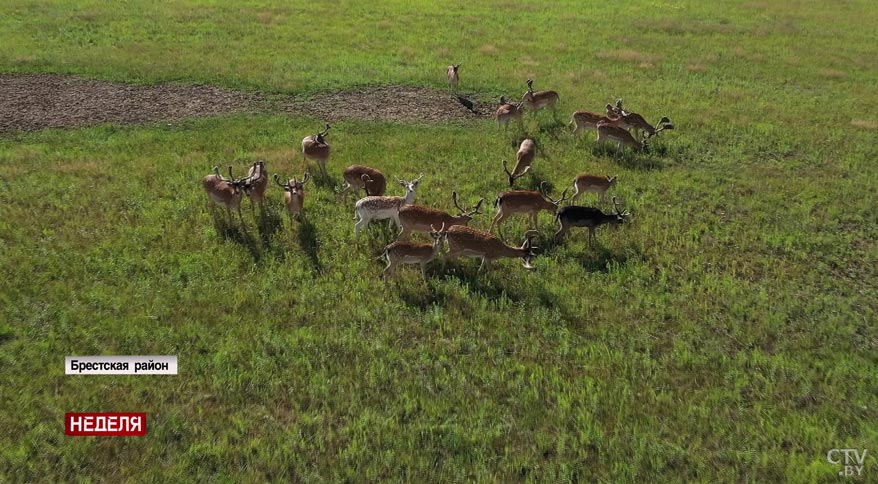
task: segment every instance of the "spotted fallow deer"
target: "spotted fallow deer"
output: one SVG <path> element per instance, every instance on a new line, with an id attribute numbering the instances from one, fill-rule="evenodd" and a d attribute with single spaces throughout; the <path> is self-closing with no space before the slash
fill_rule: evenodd
<path id="1" fill-rule="evenodd" d="M 379 258 L 385 258 L 387 262 L 387 266 L 384 271 L 383 276 L 385 280 L 391 276 L 397 266 L 401 264 L 419 264 L 421 269 L 422 276 L 426 279 L 426 265 L 437 257 L 440 253 L 443 242 L 446 237 L 445 227 L 444 225 L 438 230 L 431 226 L 430 236 L 433 238 L 433 243 L 418 243 L 402 241 L 396 241 L 386 246 L 382 254 Z"/>
<path id="2" fill-rule="evenodd" d="M 232 167 L 228 166 L 229 172 L 229 178 L 226 178 L 221 175 L 218 166 L 214 166 L 213 173 L 204 177 L 202 182 L 211 202 L 211 210 L 216 204 L 226 208 L 229 222 L 232 223 L 232 218 L 231 209 L 236 209 L 244 226 L 244 222 L 240 207 L 242 195 L 247 189 L 247 183 L 246 179 L 235 179 L 232 173 Z"/>
<path id="3" fill-rule="evenodd" d="M 492 262 L 503 258 L 522 258 L 524 267 L 530 270 L 536 268 L 531 264 L 536 255 L 535 250 L 539 248 L 532 245 L 532 239 L 540 234 L 536 231 L 528 231 L 525 235 L 525 240 L 521 247 L 514 247 L 507 245 L 498 238 L 487 232 L 461 225 L 457 225 L 447 229 L 447 241 L 449 248 L 446 258 L 453 259 L 462 256 L 478 258 L 482 260 L 479 270 L 489 271 Z"/>
<path id="4" fill-rule="evenodd" d="M 636 151 L 649 152 L 647 139 L 640 141 L 635 138 L 628 130 L 619 126 L 611 124 L 599 123 L 597 126 L 598 135 L 596 141 L 597 144 L 606 143 L 615 143 L 620 150 L 623 145 L 630 147 Z"/>
<path id="5" fill-rule="evenodd" d="M 351 187 L 355 190 L 364 189 L 367 196 L 381 196 L 385 194 L 386 186 L 386 177 L 382 172 L 374 168 L 362 165 L 352 165 L 344 170 L 343 177 L 346 183 L 340 192 L 345 194 Z"/>
<path id="6" fill-rule="evenodd" d="M 500 106 L 495 113 L 495 117 L 498 123 L 498 132 L 501 126 L 503 126 L 504 132 L 508 132 L 508 125 L 511 120 L 516 120 L 521 131 L 524 131 L 523 118 L 523 114 L 524 110 L 523 106 L 524 102 L 514 103 L 508 103 L 505 98 L 501 96 L 500 101 Z"/>
<path id="7" fill-rule="evenodd" d="M 289 179 L 287 183 L 282 183 L 279 176 L 275 173 L 274 179 L 277 184 L 284 189 L 284 201 L 291 223 L 297 218 L 300 222 L 305 222 L 304 199 L 304 185 L 307 184 L 311 177 L 310 173 L 306 172 L 301 181 L 294 178 Z"/>
<path id="8" fill-rule="evenodd" d="M 355 233 L 358 235 L 361 229 L 367 227 L 372 220 L 391 219 L 398 227 L 400 226 L 399 215 L 399 211 L 403 206 L 410 205 L 414 202 L 417 188 L 423 176 L 422 173 L 419 177 L 411 181 L 397 180 L 401 185 L 407 189 L 407 193 L 405 197 L 395 196 L 367 196 L 357 201 L 355 207 L 358 220 L 355 226 Z"/>
<path id="9" fill-rule="evenodd" d="M 616 115 L 612 105 L 607 104 L 607 114 L 600 114 L 582 110 L 574 112 L 572 116 L 570 125 L 574 126 L 573 135 L 579 137 L 582 129 L 597 130 L 597 125 L 601 123 L 618 126 L 620 121 L 620 117 Z"/>
<path id="10" fill-rule="evenodd" d="M 615 213 L 605 213 L 596 208 L 571 205 L 563 208 L 558 211 L 556 218 L 560 226 L 554 237 L 556 241 L 560 241 L 569 230 L 574 227 L 586 227 L 589 231 L 589 244 L 593 246 L 596 242 L 596 237 L 595 232 L 598 227 L 605 224 L 622 224 L 630 214 L 627 210 L 623 212 L 619 208 L 616 201 L 616 197 L 612 197 Z"/>
<path id="11" fill-rule="evenodd" d="M 528 88 L 522 98 L 525 107 L 530 111 L 535 113 L 544 108 L 548 107 L 554 111 L 556 110 L 556 106 L 560 98 L 558 93 L 555 91 L 533 91 L 533 80 L 528 78 L 527 83 Z"/>
<path id="12" fill-rule="evenodd" d="M 324 130 L 313 135 L 305 137 L 302 142 L 303 157 L 305 161 L 310 160 L 316 161 L 318 164 L 323 176 L 328 176 L 326 169 L 326 164 L 330 157 L 331 153 L 331 149 L 325 138 L 331 128 L 330 124 L 326 124 Z"/>
<path id="13" fill-rule="evenodd" d="M 489 231 L 493 232 L 495 224 L 499 233 L 502 222 L 514 214 L 526 214 L 531 216 L 532 228 L 536 229 L 538 225 L 538 215 L 540 211 L 547 211 L 554 214 L 558 209 L 561 203 L 566 200 L 567 189 L 565 189 L 560 199 L 552 199 L 546 192 L 545 188 L 546 182 L 540 183 L 540 191 L 524 190 L 507 191 L 496 198 L 495 203 L 497 210 Z"/>
<path id="14" fill-rule="evenodd" d="M 583 193 L 590 192 L 595 192 L 599 194 L 601 202 L 605 201 L 606 192 L 611 188 L 615 186 L 617 182 L 617 176 L 603 176 L 584 174 L 578 174 L 574 180 L 574 192 L 571 198 L 571 202 L 575 202 Z"/>
<path id="15" fill-rule="evenodd" d="M 455 217 L 444 211 L 428 207 L 416 205 L 409 205 L 402 207 L 399 211 L 399 219 L 402 229 L 399 235 L 399 239 L 405 239 L 413 232 L 427 232 L 433 230 L 433 226 L 442 226 L 446 228 L 457 225 L 466 225 L 472 220 L 474 215 L 482 213 L 480 209 L 485 199 L 480 199 L 472 210 L 466 210 L 459 205 L 459 199 L 456 191 L 452 193 L 452 199 L 455 206 L 461 213 Z"/>
<path id="16" fill-rule="evenodd" d="M 453 91 L 457 91 L 460 82 L 459 75 L 459 70 L 460 64 L 455 65 L 449 65 L 446 70 L 447 78 L 450 86 Z"/>
<path id="17" fill-rule="evenodd" d="M 265 166 L 265 162 L 260 160 L 254 163 L 249 170 L 246 178 L 249 188 L 246 192 L 252 202 L 251 206 L 258 204 L 260 209 L 264 208 L 265 193 L 269 184 L 268 172 Z"/>
<path id="18" fill-rule="evenodd" d="M 525 175 L 531 168 L 536 156 L 536 146 L 533 140 L 529 139 L 523 140 L 517 153 L 517 162 L 512 172 L 508 171 L 507 160 L 502 160 L 504 170 L 507 175 L 510 187 L 514 185 L 515 180 Z"/>
<path id="19" fill-rule="evenodd" d="M 622 100 L 621 98 L 616 101 L 615 106 L 608 105 L 608 110 L 612 110 L 615 115 L 619 118 L 617 124 L 618 126 L 628 130 L 634 135 L 635 139 L 649 138 L 657 134 L 663 130 L 673 130 L 674 128 L 670 120 L 667 116 L 662 116 L 657 126 L 654 126 L 646 121 L 644 117 L 637 113 L 626 111 L 622 105 Z"/>

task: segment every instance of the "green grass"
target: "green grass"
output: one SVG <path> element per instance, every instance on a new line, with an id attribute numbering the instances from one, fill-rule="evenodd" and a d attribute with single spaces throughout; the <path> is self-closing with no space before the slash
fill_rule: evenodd
<path id="1" fill-rule="evenodd" d="M 634 214 L 630 225 L 599 229 L 599 248 L 588 247 L 584 232 L 575 232 L 559 247 L 547 240 L 556 227 L 542 215 L 543 251 L 534 273 L 509 260 L 480 275 L 473 260 L 433 263 L 424 282 L 416 268 L 403 269 L 396 282 L 383 286 L 375 257 L 389 238 L 377 230 L 355 239 L 352 208 L 333 193 L 343 166 L 362 162 L 403 178 L 425 173 L 417 201 L 450 210 L 452 189 L 468 204 L 506 190 L 500 160 L 515 152 L 490 122 L 425 126 L 341 121 L 332 130 L 334 183 L 309 184 L 306 204 L 311 226 L 291 226 L 281 211 L 280 190 L 272 189 L 268 214 L 260 219 L 244 207 L 247 230 L 230 229 L 211 217 L 199 180 L 215 165 L 265 158 L 272 173 L 302 173 L 298 143 L 322 121 L 269 115 L 243 115 L 157 125 L 43 131 L 0 138 L 0 362 L 0 482 L 157 482 L 370 481 L 839 482 L 838 467 L 825 462 L 829 448 L 867 448 L 866 480 L 875 479 L 878 276 L 876 65 L 871 37 L 878 15 L 868 2 L 762 4 L 647 3 L 580 5 L 357 3 L 263 7 L 255 3 L 128 3 L 116 8 L 97 2 L 7 2 L 0 10 L 0 71 L 63 72 L 142 83 L 176 80 L 288 93 L 390 83 L 442 86 L 444 65 L 459 61 L 465 89 L 493 95 L 523 92 L 525 78 L 561 92 L 563 120 L 576 108 L 596 109 L 619 95 L 651 120 L 667 113 L 679 130 L 663 134 L 652 155 L 615 157 L 587 140 L 577 142 L 542 113 L 527 126 L 546 151 L 522 186 L 549 179 L 558 194 L 579 171 L 620 174 L 617 194 Z M 178 354 L 180 376 L 64 376 L 64 355 Z M 137 438 L 71 438 L 63 435 L 63 413 L 72 411 L 141 411 L 149 413 L 149 436 Z M 520 218 L 503 229 L 511 241 L 519 242 L 526 226 Z M 488 227 L 490 213 L 473 224 Z"/>

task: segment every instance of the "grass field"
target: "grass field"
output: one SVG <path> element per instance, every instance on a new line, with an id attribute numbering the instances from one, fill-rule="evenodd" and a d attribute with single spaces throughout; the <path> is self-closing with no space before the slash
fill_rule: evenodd
<path id="1" fill-rule="evenodd" d="M 515 156 L 509 140 L 490 122 L 412 124 L 342 121 L 333 125 L 331 179 L 310 183 L 306 201 L 310 224 L 292 225 L 282 212 L 281 191 L 273 186 L 267 214 L 253 214 L 245 201 L 246 232 L 212 218 L 200 180 L 215 164 L 243 166 L 262 157 L 272 173 L 301 176 L 300 140 L 323 122 L 271 113 L 241 114 L 179 122 L 6 134 L 0 137 L 0 357 L 0 482 L 822 482 L 848 482 L 825 457 L 831 448 L 868 448 L 862 483 L 878 480 L 878 327 L 878 141 L 878 54 L 873 45 L 878 12 L 870 2 L 548 2 L 341 2 L 267 6 L 257 2 L 47 2 L 8 0 L 0 8 L 0 72 L 63 73 L 142 84 L 173 81 L 294 95 L 377 83 L 444 87 L 444 66 L 460 62 L 463 90 L 490 98 L 522 94 L 526 78 L 562 94 L 558 123 L 546 112 L 527 117 L 527 130 L 544 149 L 522 187 L 549 180 L 557 195 L 580 172 L 620 175 L 616 193 L 633 214 L 631 224 L 598 230 L 599 247 L 590 248 L 581 230 L 555 246 L 551 216 L 541 215 L 541 254 L 532 273 L 510 260 L 481 275 L 474 260 L 431 263 L 426 281 L 411 267 L 385 286 L 375 257 L 392 237 L 378 228 L 355 239 L 351 198 L 344 204 L 334 191 L 344 166 L 362 162 L 404 179 L 425 173 L 417 202 L 450 210 L 452 189 L 468 205 L 508 189 L 499 160 Z M 594 147 L 593 133 L 576 142 L 563 125 L 575 109 L 597 109 L 618 97 L 653 121 L 666 113 L 678 128 L 658 138 L 651 155 L 620 155 Z M 64 355 L 177 354 L 179 376 L 64 376 Z M 64 412 L 147 411 L 150 429 L 146 437 L 102 438 L 64 436 Z M 519 244 L 526 228 L 522 218 L 504 227 L 508 241 Z M 488 228 L 491 210 L 471 225 Z"/>

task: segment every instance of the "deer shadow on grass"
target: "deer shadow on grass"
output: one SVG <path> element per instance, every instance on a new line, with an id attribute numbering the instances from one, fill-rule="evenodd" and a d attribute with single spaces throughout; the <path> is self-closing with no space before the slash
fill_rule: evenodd
<path id="1" fill-rule="evenodd" d="M 455 279 L 461 283 L 475 296 L 482 297 L 492 301 L 498 301 L 505 298 L 513 302 L 518 302 L 522 299 L 506 291 L 506 287 L 498 282 L 492 275 L 506 268 L 497 267 L 501 262 L 494 262 L 491 272 L 479 271 L 479 259 L 464 257 L 455 260 L 444 259 L 436 266 L 441 279 Z"/>
<path id="2" fill-rule="evenodd" d="M 630 170 L 649 171 L 654 171 L 664 169 L 664 163 L 660 157 L 659 150 L 653 150 L 649 153 L 637 152 L 605 143 L 595 144 L 591 148 L 592 154 L 597 157 L 611 157 L 620 166 Z M 662 152 L 668 151 L 663 148 Z"/>
<path id="3" fill-rule="evenodd" d="M 248 250 L 255 261 L 258 262 L 262 259 L 262 248 L 260 242 L 249 231 L 241 218 L 236 216 L 231 224 L 225 213 L 220 210 L 214 210 L 212 214 L 214 226 L 218 235 L 222 238 L 240 244 Z"/>
<path id="4" fill-rule="evenodd" d="M 258 233 L 263 246 L 267 247 L 271 246 L 272 240 L 275 234 L 282 230 L 283 226 L 283 220 L 280 214 L 272 207 L 267 207 L 263 205 L 259 209 L 256 220 Z"/>
<path id="5" fill-rule="evenodd" d="M 322 272 L 323 268 L 319 255 L 319 244 L 316 227 L 310 220 L 306 219 L 299 223 L 298 232 L 298 241 L 301 248 L 307 255 L 311 264 L 316 272 Z"/>

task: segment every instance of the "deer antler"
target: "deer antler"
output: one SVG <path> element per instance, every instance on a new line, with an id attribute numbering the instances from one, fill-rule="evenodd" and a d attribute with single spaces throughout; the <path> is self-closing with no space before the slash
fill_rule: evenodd
<path id="1" fill-rule="evenodd" d="M 306 184 L 311 178 L 310 172 L 305 172 L 303 180 L 301 182 L 302 185 Z"/>
<path id="2" fill-rule="evenodd" d="M 287 184 L 281 183 L 280 178 L 278 174 L 274 174 L 273 178 L 276 183 L 277 184 L 286 190 L 289 188 L 289 184 Z"/>
<path id="3" fill-rule="evenodd" d="M 461 208 L 459 204 L 458 194 L 455 190 L 454 192 L 453 190 L 452 195 L 453 202 L 455 206 L 462 214 L 466 212 L 467 211 L 462 208 Z"/>

